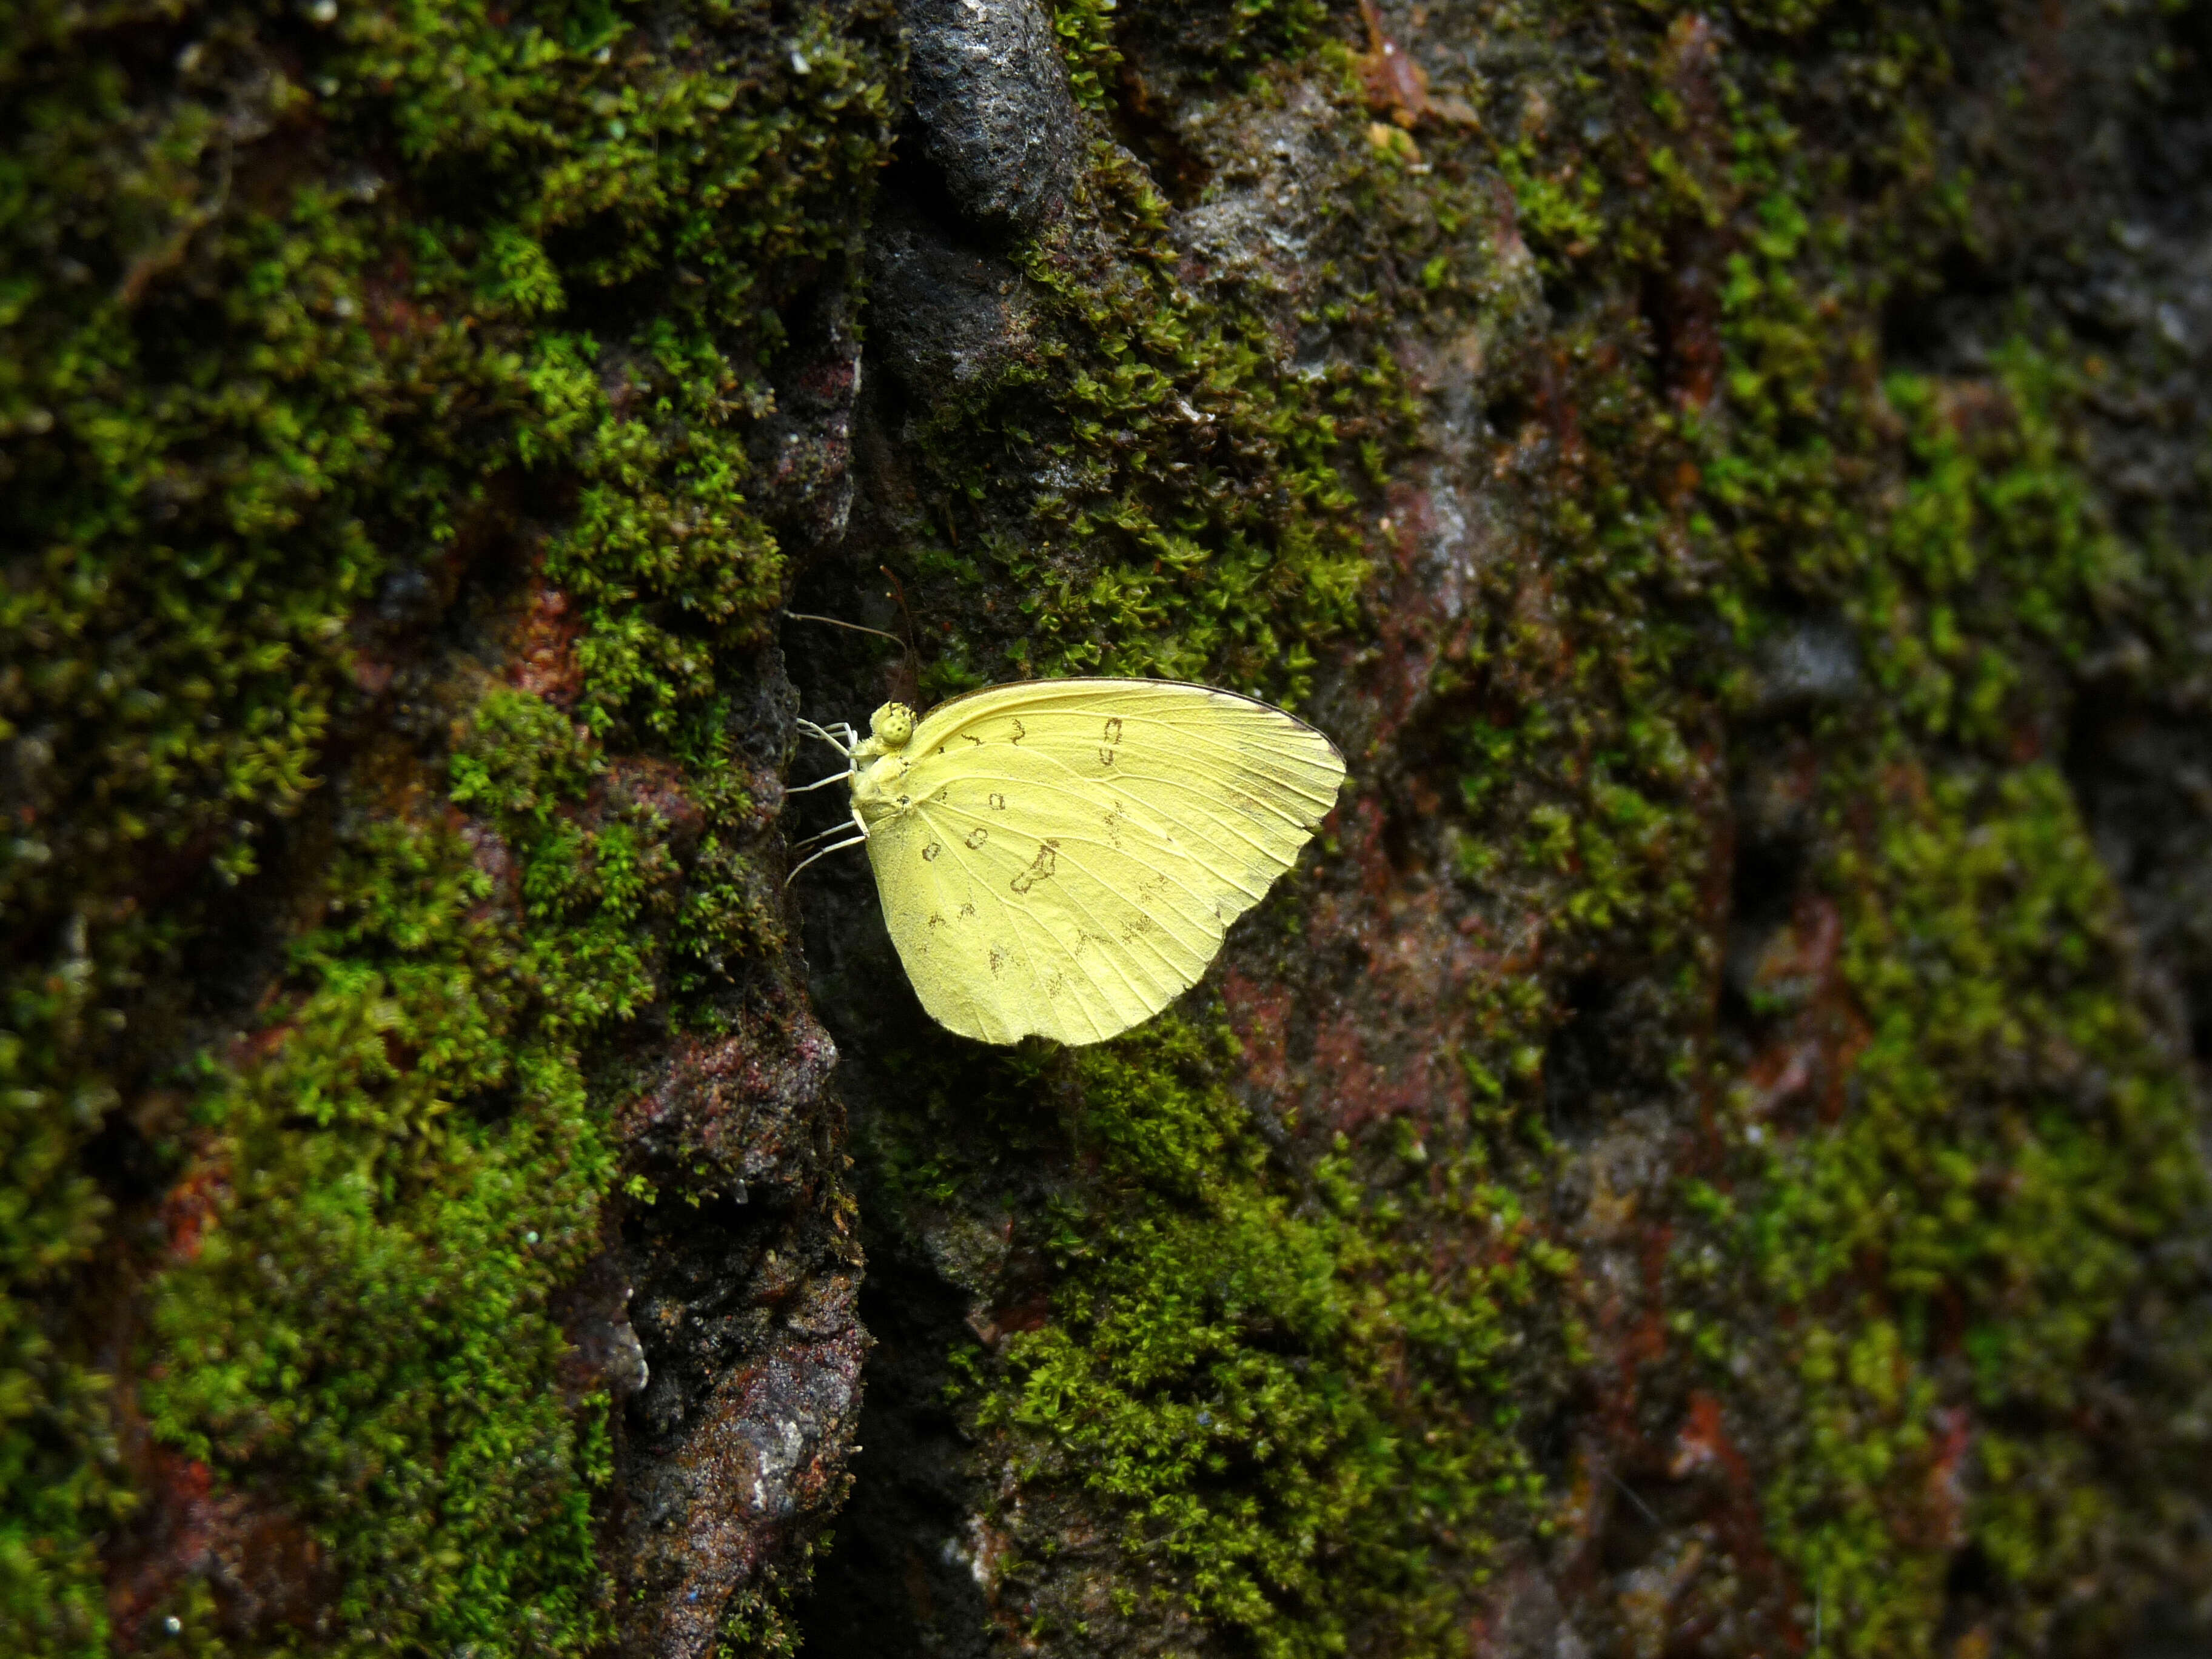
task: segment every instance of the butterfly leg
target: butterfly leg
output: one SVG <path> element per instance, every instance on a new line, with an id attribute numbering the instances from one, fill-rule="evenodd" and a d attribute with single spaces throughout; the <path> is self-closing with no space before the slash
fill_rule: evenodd
<path id="1" fill-rule="evenodd" d="M 857 742 L 857 735 L 849 725 L 842 722 L 836 728 L 826 728 L 801 718 L 795 722 L 797 728 L 805 734 L 829 743 L 849 757 Z M 837 734 L 840 729 L 846 734 L 842 739 Z"/>
<path id="2" fill-rule="evenodd" d="M 825 830 L 809 836 L 790 844 L 791 850 L 796 850 L 835 836 L 850 834 L 852 827 L 848 823 L 841 822 Z"/>
<path id="3" fill-rule="evenodd" d="M 834 853 L 865 844 L 868 838 L 864 833 L 830 845 L 813 854 L 793 869 L 787 877 L 784 885 L 788 886 L 803 870 L 814 862 Z"/>
<path id="4" fill-rule="evenodd" d="M 827 728 L 802 719 L 794 722 L 804 734 L 828 742 L 847 758 L 847 770 L 803 786 L 786 788 L 785 794 L 807 793 L 852 777 L 856 774 L 854 749 L 859 739 L 849 725 L 840 722 L 837 727 Z M 844 734 L 842 739 L 838 734 L 841 730 Z"/>

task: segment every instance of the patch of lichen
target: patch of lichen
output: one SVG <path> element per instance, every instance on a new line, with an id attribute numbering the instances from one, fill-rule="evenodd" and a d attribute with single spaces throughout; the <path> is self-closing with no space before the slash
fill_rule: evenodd
<path id="1" fill-rule="evenodd" d="M 131 1501 L 111 1450 L 112 1393 L 64 1310 L 88 1260 L 142 1254 L 106 1231 L 119 1201 L 83 1160 L 95 1134 L 137 1134 L 165 1182 L 206 1165 L 220 1217 L 197 1259 L 143 1262 L 161 1376 L 146 1396 L 155 1431 L 316 1538 L 340 1623 L 504 1650 L 577 1646 L 603 1627 L 583 1517 L 603 1456 L 595 1406 L 556 1396 L 544 1296 L 586 1249 L 609 1167 L 580 1089 L 580 1050 L 676 989 L 701 1003 L 771 931 L 735 843 L 746 808 L 718 706 L 726 653 L 753 638 L 781 580 L 781 556 L 746 500 L 746 451 L 793 292 L 848 280 L 855 206 L 889 138 L 879 15 L 811 9 L 764 51 L 750 8 L 706 3 L 652 22 L 625 8 L 389 4 L 252 19 L 213 9 L 31 10 L 3 50 L 0 520 L 14 554 L 0 607 L 0 722 L 12 759 L 0 899 L 11 918 L 5 999 L 4 1445 L 0 1616 L 21 1651 L 96 1651 L 105 1624 L 94 1546 Z M 591 736 L 536 699 L 496 695 L 470 720 L 452 792 L 518 860 L 518 890 L 489 893 L 444 815 L 434 720 L 427 771 L 398 793 L 349 788 L 323 924 L 287 945 L 274 983 L 178 982 L 268 832 L 319 787 L 326 744 L 392 679 L 438 697 L 421 641 L 461 584 L 497 589 L 538 545 L 581 623 L 577 708 Z M 655 751 L 681 775 L 667 789 L 602 768 L 601 740 Z M 210 1041 L 242 998 L 265 1006 L 255 1042 Z M 180 1074 L 200 1103 L 187 1126 L 145 1104 Z M 679 799 L 704 823 L 672 837 L 664 809 Z"/>
<path id="2" fill-rule="evenodd" d="M 969 1419 L 1005 1459 L 1011 1479 L 987 1519 L 1004 1537 L 992 1560 L 995 1597 L 1030 1637 L 1113 1649 L 1137 1629 L 1175 1628 L 1194 1618 L 1273 1656 L 1340 1652 L 1355 1632 L 1385 1630 L 1419 1645 L 1444 1639 L 1498 1534 L 1527 1514 L 1539 1486 L 1517 1426 L 1559 1366 L 1556 1348 L 1523 1340 L 1529 1310 L 1558 1294 L 1569 1260 L 1520 1204 L 1529 1149 L 1455 1125 L 1428 1143 L 1393 1124 L 1317 1154 L 1270 1142 L 1229 1089 L 1237 1045 L 1201 1004 L 1096 1049 L 994 1061 L 956 1085 L 917 1091 L 924 1107 L 877 1148 L 902 1206 L 1012 1203 L 1012 1255 L 1050 1308 L 1043 1320 L 1000 1311 L 1012 1328 L 964 1358 Z M 1114 1551 L 1071 1575 L 1050 1522 L 1058 1494 L 1079 1493 L 1115 1516 Z"/>

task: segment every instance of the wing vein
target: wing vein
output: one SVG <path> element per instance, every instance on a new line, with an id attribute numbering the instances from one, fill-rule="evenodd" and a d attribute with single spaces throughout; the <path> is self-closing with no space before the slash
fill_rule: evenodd
<path id="1" fill-rule="evenodd" d="M 1153 873 L 1175 883 L 1201 909 L 1212 902 L 1210 894 L 1188 883 L 1170 866 L 1154 870 Z M 1056 838 L 1064 845 L 1072 841 L 1113 853 L 1121 853 L 1109 842 L 1088 836 L 1072 836 L 1065 832 Z M 935 809 L 949 814 L 957 814 L 989 828 L 991 824 L 981 815 L 947 801 Z M 1091 878 L 1109 890 L 1115 890 L 1113 884 L 1092 873 Z M 1030 836 L 1041 843 L 1042 837 Z M 1091 873 L 1085 866 L 1085 874 Z"/>
<path id="2" fill-rule="evenodd" d="M 1115 970 L 1139 1004 L 1153 1010 L 1164 1006 L 1196 981 L 1174 963 L 1153 940 L 1139 934 L 1162 969 L 1169 975 L 1165 997 L 1155 1000 L 1163 983 L 1147 974 L 1145 983 L 1152 994 L 1149 995 L 1132 977 L 1128 967 L 1115 960 Z M 1115 884 L 1097 873 L 1091 866 L 1065 852 L 1070 841 L 1113 852 L 1109 845 L 1086 836 L 1054 836 L 1056 858 L 1066 854 L 1072 867 L 1107 893 L 1115 892 Z M 1099 939 L 1105 948 L 1100 954 L 1110 955 L 1116 942 L 1111 933 L 1112 924 L 1103 918 L 1072 884 L 1063 890 L 1087 919 L 1102 931 L 1091 936 Z M 947 803 L 938 810 L 975 818 L 975 815 Z M 1011 913 L 1021 915 L 1042 927 L 1026 910 L 1000 902 Z M 1203 896 L 1185 886 L 1184 891 L 1197 903 L 1203 905 Z M 1194 954 L 1200 954 L 1198 946 L 1178 939 L 1176 942 Z M 1075 951 L 1062 947 L 1071 963 L 1076 963 Z M 1127 950 L 1134 942 L 1125 939 L 1118 942 Z M 1218 949 L 1218 940 L 1208 938 L 1204 943 Z M 1026 837 L 1042 847 L 1042 837 Z M 1197 968 L 1200 974 L 1204 972 L 1204 960 Z M 1211 951 L 1205 953 L 1205 961 L 1211 961 Z M 1053 937 L 1048 926 L 1047 937 Z"/>
<path id="3" fill-rule="evenodd" d="M 1048 942 L 1057 945 L 1048 926 L 1028 915 L 1026 908 L 1012 905 L 1000 897 L 993 883 L 979 881 L 1003 916 L 1012 922 L 1016 933 L 1038 929 Z M 1033 947 L 1020 953 L 1021 964 L 1036 994 L 1036 1008 L 1052 1012 L 1056 1020 L 1060 1017 L 1032 961 Z M 959 838 L 946 836 L 941 842 L 973 881 L 977 879 L 974 868 L 962 852 Z M 1092 1030 L 1092 1041 L 1102 1040 L 1106 1035 L 1088 1005 L 1079 998 L 1077 1003 Z M 917 815 L 935 827 L 926 806 L 916 805 Z"/>
<path id="4" fill-rule="evenodd" d="M 1137 796 L 1148 811 L 1169 820 L 1174 827 L 1183 830 L 1194 842 L 1222 851 L 1221 847 L 1185 817 L 1143 796 Z M 1254 842 L 1249 833 L 1207 815 L 1209 820 L 1218 824 L 1224 834 L 1234 836 L 1260 856 L 1276 864 L 1279 872 L 1289 868 L 1292 859 L 1278 855 L 1262 843 Z M 1060 769 L 1080 789 L 1112 786 L 1108 781 L 1087 779 L 1048 750 L 1040 749 L 1036 757 Z M 1255 893 L 1244 884 L 1240 875 L 1224 878 L 1255 903 L 1266 893 L 1265 884 Z M 1285 821 L 1299 830 L 1298 844 L 1311 836 L 1312 830 L 1285 817 Z M 1186 793 L 1194 793 L 1186 787 L 1146 775 L 1139 775 L 1151 781 L 1164 781 Z"/>

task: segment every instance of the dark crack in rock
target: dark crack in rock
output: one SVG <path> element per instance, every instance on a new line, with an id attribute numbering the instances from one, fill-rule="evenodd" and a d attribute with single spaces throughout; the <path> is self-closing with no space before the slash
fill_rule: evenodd
<path id="1" fill-rule="evenodd" d="M 922 218 L 894 212 L 872 239 L 869 270 L 875 301 L 871 336 L 884 364 L 914 402 L 926 407 L 973 387 L 981 387 L 1024 356 L 1032 346 L 1034 316 L 1018 269 L 984 252 L 957 246 Z"/>
<path id="2" fill-rule="evenodd" d="M 797 1559 L 842 1500 L 859 1402 L 860 1363 L 870 1341 L 854 1313 L 861 1264 L 842 1182 L 842 1113 L 829 1086 L 836 1049 L 802 1005 L 769 995 L 720 1040 L 679 1042 L 620 1121 L 635 1164 L 653 1173 L 656 1201 L 633 1212 L 625 1228 L 624 1259 L 639 1289 L 632 1312 L 652 1376 L 628 1413 L 617 1519 L 627 1653 L 675 1659 L 709 1654 L 741 1598 L 767 1592 L 766 1577 Z"/>

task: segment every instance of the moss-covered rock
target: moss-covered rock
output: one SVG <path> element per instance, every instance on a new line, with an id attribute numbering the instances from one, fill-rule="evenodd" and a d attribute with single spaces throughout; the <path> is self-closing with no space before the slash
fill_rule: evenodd
<path id="1" fill-rule="evenodd" d="M 679 1311 L 641 1346 L 623 1304 L 662 1272 L 650 1206 L 743 1202 L 748 1176 L 778 1200 L 723 1234 L 790 1254 L 825 1341 L 851 1273 L 812 1026 L 792 1009 L 775 890 L 759 871 L 785 741 L 767 632 L 785 563 L 749 445 L 859 271 L 857 235 L 897 103 L 896 40 L 880 9 L 362 7 L 18 9 L 6 27 L 5 420 L 8 1039 L 5 1540 L 0 1591 L 11 1651 L 89 1652 L 137 1644 L 570 1652 L 655 1626 L 672 1583 L 607 1551 L 625 1501 L 696 1427 L 624 1435 L 606 1401 L 687 1340 Z M 784 1153 L 702 1143 L 668 1168 L 615 1114 L 672 1048 L 743 1033 L 756 1071 L 790 1073 Z M 659 1509 L 662 1556 L 744 1522 L 738 1498 L 713 1489 Z M 836 1492 L 832 1477 L 776 1521 L 795 1551 Z M 702 1651 L 742 1566 L 726 1564 L 693 1644 Z"/>
<path id="2" fill-rule="evenodd" d="M 0 1627 L 10 1652 L 1127 1653 L 2146 1655 L 2203 1643 L 2212 1357 L 2202 1091 L 2211 1026 L 2206 428 L 2212 187 L 2203 6 L 1969 13 L 1934 5 L 1349 4 L 1286 0 L 72 8 L 27 3 L 0 30 L 1 852 Z M 988 1051 L 930 1027 L 906 989 L 857 864 L 780 879 L 835 793 L 786 800 L 795 726 L 1008 678 L 1105 671 L 1203 678 L 1290 702 L 1338 738 L 1353 776 L 1324 835 L 1176 1011 L 1100 1049 Z M 910 642 L 778 619 L 786 603 Z"/>

